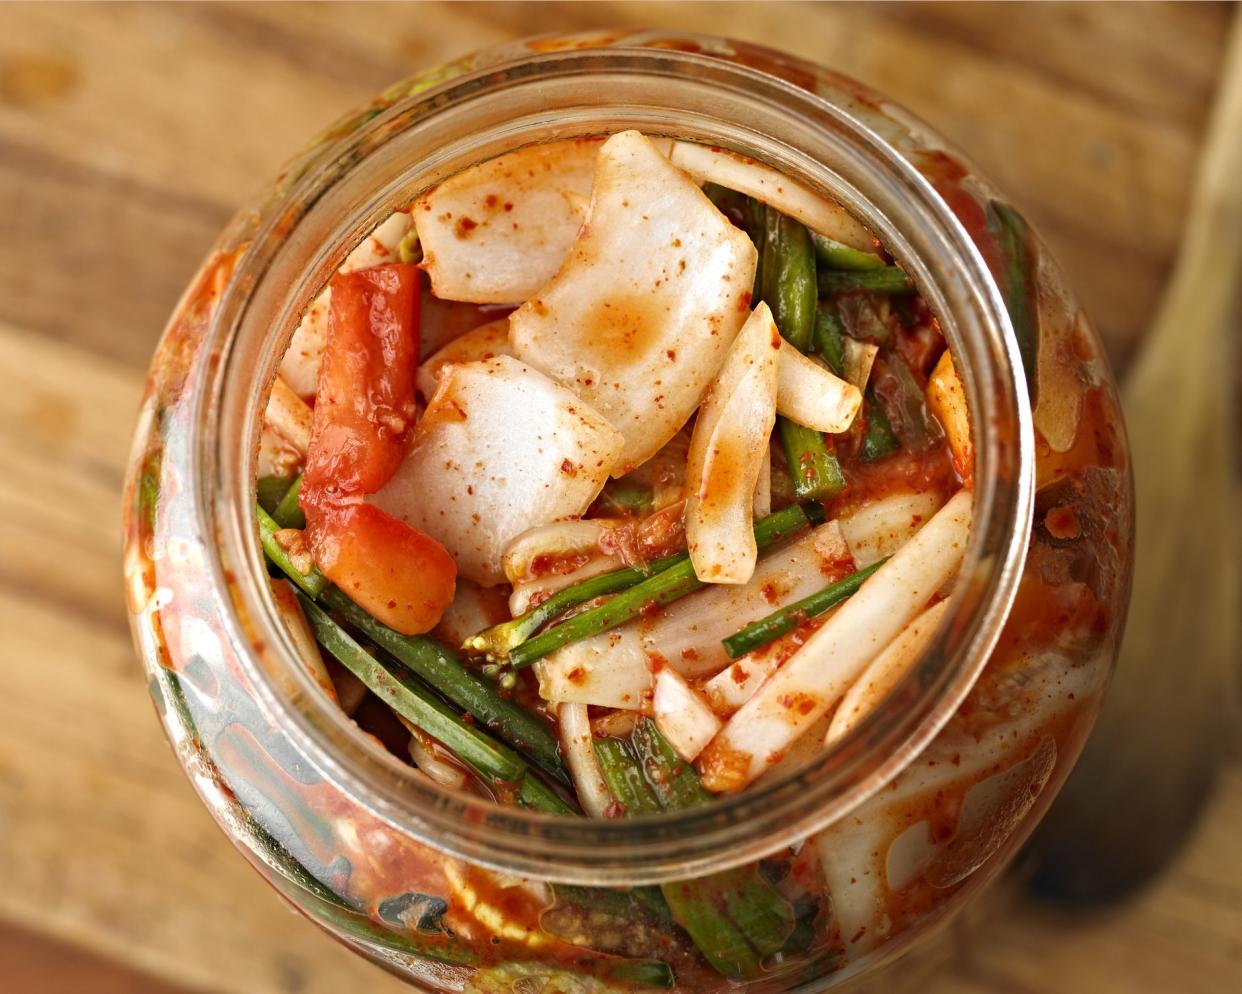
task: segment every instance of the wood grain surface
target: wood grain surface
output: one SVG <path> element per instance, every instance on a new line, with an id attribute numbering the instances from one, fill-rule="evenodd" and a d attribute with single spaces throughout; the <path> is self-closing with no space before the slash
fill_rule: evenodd
<path id="1" fill-rule="evenodd" d="M 719 5 L 602 3 L 379 6 L 0 5 L 0 595 L 0 918 L 189 989 L 252 994 L 400 991 L 398 983 L 337 947 L 283 906 L 234 852 L 196 800 L 158 730 L 126 628 L 119 567 L 119 489 L 143 372 L 161 326 L 204 251 L 233 208 L 273 175 L 283 158 L 329 121 L 411 70 L 480 46 L 532 33 L 642 24 L 744 36 L 837 67 L 892 95 L 954 139 L 1027 211 L 1067 270 L 1121 366 L 1148 323 L 1177 248 L 1193 168 L 1232 10 L 1213 5 Z M 1229 772 L 1201 828 L 1166 877 L 1123 908 L 1081 918 L 1025 903 L 954 929 L 952 964 L 932 994 L 1140 994 L 1171 991 L 1216 994 L 1242 989 L 1242 767 L 1236 742 Z M 9 931 L 0 945 L 3 990 L 165 991 L 75 952 L 59 957 Z"/>

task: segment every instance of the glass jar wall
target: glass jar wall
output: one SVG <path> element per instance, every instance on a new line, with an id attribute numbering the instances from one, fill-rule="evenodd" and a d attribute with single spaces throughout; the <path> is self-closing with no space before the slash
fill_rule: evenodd
<path id="1" fill-rule="evenodd" d="M 567 991 L 661 986 L 704 992 L 742 983 L 766 991 L 819 989 L 866 975 L 966 903 L 1005 865 L 1057 793 L 1095 717 L 1115 654 L 1128 591 L 1131 542 L 1130 476 L 1115 393 L 1096 335 L 1023 217 L 922 123 L 848 79 L 749 44 L 705 38 L 632 35 L 543 39 L 485 52 L 400 83 L 321 137 L 287 167 L 258 206 L 238 214 L 187 291 L 158 347 L 136 436 L 126 507 L 126 579 L 133 629 L 161 718 L 192 783 L 237 847 L 285 897 L 334 936 L 428 990 L 522 990 L 525 976 Z M 697 810 L 633 822 L 572 820 L 501 807 L 430 784 L 371 742 L 328 701 L 303 669 L 274 609 L 253 526 L 254 454 L 266 391 L 298 317 L 348 253 L 382 219 L 458 169 L 527 143 L 628 129 L 736 149 L 835 197 L 869 226 L 918 283 L 960 362 L 972 413 L 977 462 L 972 542 L 952 598 L 952 616 L 916 668 L 840 746 L 769 784 Z M 801 908 L 807 939 L 739 972 L 705 962 L 675 926 L 643 906 L 643 889 L 756 865 L 764 875 L 812 877 L 819 899 Z M 595 914 L 594 942 L 583 942 L 580 914 Z"/>

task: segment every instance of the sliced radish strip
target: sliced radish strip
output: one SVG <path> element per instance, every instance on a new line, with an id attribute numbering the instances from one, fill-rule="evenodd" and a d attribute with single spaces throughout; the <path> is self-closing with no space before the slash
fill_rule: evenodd
<path id="1" fill-rule="evenodd" d="M 844 379 L 861 391 L 865 390 L 879 348 L 876 344 L 861 342 L 845 337 L 843 347 L 843 365 Z"/>
<path id="2" fill-rule="evenodd" d="M 758 556 L 753 531 L 754 495 L 763 463 L 770 460 L 770 437 L 775 423 L 781 339 L 767 304 L 761 302 L 739 332 L 700 407 L 692 435 L 688 458 L 685 527 L 690 557 L 699 580 L 714 583 L 744 584 L 752 577 Z"/>
<path id="3" fill-rule="evenodd" d="M 704 686 L 704 694 L 715 713 L 723 718 L 732 715 L 755 694 L 765 679 L 778 668 L 782 654 L 775 649 L 779 643 L 770 643 L 734 662 L 711 678 Z"/>
<path id="4" fill-rule="evenodd" d="M 588 704 L 628 710 L 643 710 L 648 704 L 653 681 L 647 658 L 637 634 L 632 628 L 618 628 L 564 647 L 535 663 L 541 696 L 548 701 Z"/>
<path id="5" fill-rule="evenodd" d="M 770 450 L 760 462 L 760 470 L 755 489 L 753 500 L 752 511 L 754 519 L 758 520 L 769 515 L 772 511 L 772 486 L 771 457 Z"/>
<path id="6" fill-rule="evenodd" d="M 646 652 L 659 657 L 685 676 L 694 677 L 717 673 L 731 662 L 721 641 L 752 621 L 784 605 L 810 595 L 853 569 L 853 564 L 838 525 L 830 521 L 760 559 L 750 582 L 743 585 L 714 585 L 668 605 L 652 619 L 638 623 Z"/>
<path id="7" fill-rule="evenodd" d="M 721 728 L 721 722 L 701 695 L 691 687 L 679 673 L 667 666 L 660 669 L 655 678 L 652 711 L 656 725 L 682 759 L 691 763 Z"/>
<path id="8" fill-rule="evenodd" d="M 292 584 L 285 580 L 274 579 L 269 583 L 278 612 L 294 644 L 299 659 L 316 684 L 336 703 L 338 699 L 336 688 L 329 674 L 313 632 L 299 604 Z"/>
<path id="9" fill-rule="evenodd" d="M 397 473 L 373 499 L 376 505 L 440 540 L 452 553 L 462 575 L 488 587 L 503 581 L 502 556 L 510 541 L 530 528 L 553 520 L 581 515 L 600 491 L 621 450 L 622 438 L 599 414 L 566 389 L 510 356 L 499 356 L 486 361 L 444 366 L 438 388 L 414 431 L 411 445 Z"/>
<path id="10" fill-rule="evenodd" d="M 512 355 L 508 339 L 508 321 L 507 317 L 477 327 L 452 340 L 420 364 L 416 380 L 417 387 L 425 399 L 433 396 L 443 367 L 450 363 L 460 363 L 485 360 L 500 355 Z"/>
<path id="11" fill-rule="evenodd" d="M 937 418 L 944 430 L 959 470 L 965 479 L 973 471 L 973 455 L 968 408 L 963 388 L 957 373 L 951 353 L 947 349 L 939 359 L 928 382 L 926 400 L 929 411 Z"/>
<path id="12" fill-rule="evenodd" d="M 797 424 L 823 432 L 837 434 L 848 430 L 861 404 L 862 394 L 856 386 L 839 378 L 824 366 L 786 344 L 781 347 L 777 404 L 777 411 Z"/>
<path id="13" fill-rule="evenodd" d="M 880 497 L 837 519 L 842 534 L 859 568 L 863 568 L 891 555 L 907 542 L 943 505 L 944 501 L 938 492 L 929 490 L 920 492 L 899 492 Z"/>
<path id="14" fill-rule="evenodd" d="M 313 413 L 309 405 L 299 396 L 278 376 L 273 383 L 264 418 L 266 425 L 276 432 L 300 454 L 304 456 L 310 443 Z"/>
<path id="15" fill-rule="evenodd" d="M 559 272 L 511 317 L 511 342 L 516 355 L 570 388 L 611 422 L 625 436 L 625 445 L 613 475 L 619 476 L 649 459 L 687 422 L 746 317 L 756 264 L 756 252 L 749 238 L 726 219 L 684 173 L 670 165 L 656 146 L 636 131 L 615 134 L 599 149 L 589 217 Z"/>
<path id="16" fill-rule="evenodd" d="M 857 249 L 870 252 L 875 249 L 875 240 L 869 231 L 840 205 L 815 193 L 805 186 L 773 169 L 736 153 L 699 144 L 676 141 L 670 155 L 671 162 L 702 182 L 712 182 L 755 198 L 800 221 L 812 230 Z"/>
<path id="17" fill-rule="evenodd" d="M 831 616 L 731 719 L 699 758 L 704 785 L 714 791 L 735 791 L 745 787 L 782 756 L 795 741 L 838 700 L 880 650 L 906 626 L 959 567 L 969 535 L 972 496 L 961 490 L 904 546 Z"/>
<path id="18" fill-rule="evenodd" d="M 948 607 L 948 601 L 941 601 L 918 616 L 877 656 L 845 694 L 836 710 L 824 740 L 825 746 L 832 745 L 860 723 L 914 666 L 930 643 Z"/>
<path id="19" fill-rule="evenodd" d="M 557 707 L 557 714 L 561 746 L 579 800 L 584 810 L 593 817 L 604 818 L 614 803 L 614 799 L 603 779 L 593 747 L 593 734 L 586 704 L 562 703 Z"/>

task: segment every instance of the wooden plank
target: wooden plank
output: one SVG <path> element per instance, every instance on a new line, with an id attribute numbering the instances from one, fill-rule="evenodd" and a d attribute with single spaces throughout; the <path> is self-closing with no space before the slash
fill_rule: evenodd
<path id="1" fill-rule="evenodd" d="M 141 381 L 139 375 L 75 349 L 0 325 L 0 364 L 7 386 L 0 394 L 0 454 L 6 469 L 0 480 L 0 671 L 5 674 L 5 694 L 0 704 L 0 861 L 0 918 L 11 919 L 195 988 L 255 992 L 333 992 L 361 987 L 377 991 L 402 989 L 377 969 L 323 939 L 316 928 L 291 914 L 230 846 L 192 792 L 161 733 L 126 628 L 120 581 L 118 488 Z"/>

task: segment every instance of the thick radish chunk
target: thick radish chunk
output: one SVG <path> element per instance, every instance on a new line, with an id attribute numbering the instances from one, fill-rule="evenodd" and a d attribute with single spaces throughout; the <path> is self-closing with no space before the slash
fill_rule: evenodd
<path id="1" fill-rule="evenodd" d="M 411 211 L 424 253 L 424 263 L 437 298 L 480 303 L 520 304 L 534 295 L 557 272 L 582 223 L 581 202 L 590 195 L 599 140 L 584 139 L 529 146 L 484 162 L 458 173 L 416 200 Z"/>
<path id="2" fill-rule="evenodd" d="M 958 376 L 951 353 L 947 349 L 939 359 L 928 382 L 926 397 L 928 408 L 944 429 L 959 472 L 963 479 L 969 479 L 973 472 L 973 452 L 967 403 L 962 385 Z"/>
<path id="3" fill-rule="evenodd" d="M 506 317 L 474 328 L 449 342 L 420 364 L 417 376 L 417 386 L 425 399 L 433 396 L 443 367 L 450 363 L 460 363 L 486 360 L 501 355 L 512 355 L 508 338 L 508 319 Z"/>
<path id="4" fill-rule="evenodd" d="M 278 376 L 273 384 L 265 412 L 265 426 L 274 431 L 298 453 L 304 456 L 309 446 L 313 421 L 312 408 Z"/>
<path id="5" fill-rule="evenodd" d="M 426 632 L 453 599 L 456 570 L 446 550 L 425 534 L 362 502 L 388 481 L 400 463 L 414 415 L 414 381 L 417 363 L 418 272 L 412 265 L 392 264 L 340 275 L 333 281 L 332 310 L 327 349 L 324 355 L 300 499 L 307 521 L 307 534 L 316 566 L 351 598 L 385 624 L 405 634 Z"/>
<path id="6" fill-rule="evenodd" d="M 872 252 L 876 244 L 870 232 L 841 206 L 816 194 L 808 188 L 771 168 L 736 153 L 699 144 L 677 141 L 669 155 L 672 162 L 700 181 L 711 182 L 752 197 L 803 223 L 813 231 L 859 250 Z"/>
<path id="7" fill-rule="evenodd" d="M 648 460 L 688 421 L 747 315 L 757 256 L 750 239 L 726 219 L 688 177 L 670 164 L 653 143 L 636 131 L 614 134 L 599 150 L 588 219 L 557 275 L 511 317 L 511 343 L 517 356 L 569 387 L 610 421 L 624 437 L 626 443 L 613 473 L 618 476 Z"/>
<path id="8" fill-rule="evenodd" d="M 622 440 L 612 426 L 586 403 L 533 368 L 505 355 L 484 361 L 444 366 L 437 389 L 416 429 L 401 468 L 373 499 L 376 505 L 441 541 L 452 553 L 463 576 L 487 586 L 505 581 L 501 558 L 512 540 L 534 526 L 582 514 L 598 493 L 621 452 Z"/>
<path id="9" fill-rule="evenodd" d="M 662 667 L 656 676 L 652 704 L 652 713 L 658 729 L 685 761 L 692 762 L 721 728 L 721 723 L 702 696 L 687 684 L 684 678 L 669 667 Z"/>
<path id="10" fill-rule="evenodd" d="M 901 491 L 876 498 L 837 519 L 842 535 L 859 568 L 864 568 L 891 555 L 907 542 L 943 505 L 944 499 L 937 490 L 921 491 Z"/>
<path id="11" fill-rule="evenodd" d="M 331 289 L 329 285 L 309 306 L 293 336 L 280 365 L 280 375 L 293 391 L 303 398 L 315 396 L 322 358 L 327 341 L 329 318 L 331 310 Z M 348 255 L 340 270 L 346 273 L 398 261 L 398 246 L 412 228 L 410 215 L 403 211 L 393 214 L 381 224 Z"/>
<path id="12" fill-rule="evenodd" d="M 637 634 L 629 627 L 599 634 L 559 649 L 538 662 L 535 667 L 541 696 L 547 701 L 586 704 L 628 710 L 643 710 L 649 701 L 652 685 L 652 674 Z"/>
<path id="13" fill-rule="evenodd" d="M 685 676 L 694 677 L 716 673 L 731 662 L 721 641 L 753 620 L 811 594 L 853 570 L 853 561 L 836 522 L 829 522 L 761 558 L 750 581 L 742 585 L 714 585 L 671 604 L 652 619 L 639 622 L 646 652 L 657 656 Z"/>
<path id="14" fill-rule="evenodd" d="M 961 490 L 931 520 L 818 629 L 730 720 L 698 759 L 704 785 L 714 791 L 739 791 L 775 763 L 845 692 L 872 659 L 925 607 L 930 597 L 947 582 L 960 565 L 969 534 L 972 496 Z"/>
<path id="15" fill-rule="evenodd" d="M 777 403 L 777 412 L 802 426 L 833 434 L 842 433 L 848 429 L 861 405 L 862 395 L 857 387 L 839 378 L 828 369 L 790 346 L 786 345 L 781 349 Z"/>
<path id="16" fill-rule="evenodd" d="M 752 577 L 758 556 L 753 531 L 754 496 L 763 462 L 770 459 L 769 440 L 775 423 L 781 339 L 767 304 L 761 303 L 740 330 L 701 406 L 694 427 L 688 456 L 685 527 L 690 557 L 699 580 L 714 583 L 744 584 Z"/>
<path id="17" fill-rule="evenodd" d="M 844 736 L 864 719 L 913 667 L 929 644 L 948 606 L 949 601 L 941 601 L 918 616 L 875 658 L 841 700 L 833 717 L 825 738 L 825 745 L 830 745 Z"/>

